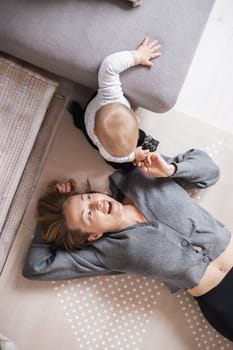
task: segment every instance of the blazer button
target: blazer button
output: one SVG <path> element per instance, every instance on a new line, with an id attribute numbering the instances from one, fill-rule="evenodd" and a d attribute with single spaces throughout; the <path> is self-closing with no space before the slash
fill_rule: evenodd
<path id="1" fill-rule="evenodd" d="M 187 242 L 184 238 L 181 242 L 182 247 L 187 247 L 188 245 L 188 240 Z"/>
<path id="2" fill-rule="evenodd" d="M 210 262 L 210 258 L 208 256 L 204 256 L 203 258 L 203 262 L 207 263 Z"/>

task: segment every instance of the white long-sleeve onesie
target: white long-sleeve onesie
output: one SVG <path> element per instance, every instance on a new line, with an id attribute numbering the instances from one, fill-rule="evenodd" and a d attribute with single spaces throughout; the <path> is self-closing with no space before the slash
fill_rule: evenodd
<path id="1" fill-rule="evenodd" d="M 122 90 L 120 79 L 120 73 L 129 68 L 135 65 L 134 59 L 132 54 L 128 51 L 122 51 L 110 55 L 105 58 L 102 63 L 99 69 L 98 76 L 98 82 L 99 86 L 97 94 L 90 102 L 87 107 L 85 113 L 84 119 L 87 132 L 90 138 L 93 142 L 98 148 L 100 153 L 105 160 L 112 162 L 119 163 L 132 162 L 135 157 L 135 153 L 133 152 L 127 156 L 123 157 L 114 157 L 106 151 L 98 138 L 94 133 L 95 120 L 95 116 L 98 109 L 103 106 L 110 103 L 120 103 L 125 105 L 130 108 L 130 103 L 125 97 Z"/>

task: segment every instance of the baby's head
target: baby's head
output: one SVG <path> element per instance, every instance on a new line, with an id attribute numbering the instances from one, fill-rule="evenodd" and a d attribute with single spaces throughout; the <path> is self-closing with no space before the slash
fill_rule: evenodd
<path id="1" fill-rule="evenodd" d="M 95 122 L 94 131 L 96 135 L 107 152 L 111 155 L 115 157 L 123 157 L 127 156 L 135 150 L 137 146 L 138 136 L 139 131 L 138 129 L 139 123 L 139 119 L 134 112 L 126 106 L 120 103 L 110 103 L 105 105 L 98 110 L 96 114 Z"/>

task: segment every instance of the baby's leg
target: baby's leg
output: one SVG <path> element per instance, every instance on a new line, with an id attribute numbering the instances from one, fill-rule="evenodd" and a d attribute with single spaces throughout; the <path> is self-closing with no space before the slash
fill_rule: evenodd
<path id="1" fill-rule="evenodd" d="M 92 141 L 87 133 L 85 125 L 84 120 L 85 111 L 78 102 L 74 101 L 71 101 L 70 105 L 68 106 L 68 110 L 72 116 L 75 127 L 76 127 L 81 130 L 89 143 L 93 148 L 98 149 L 94 143 Z"/>

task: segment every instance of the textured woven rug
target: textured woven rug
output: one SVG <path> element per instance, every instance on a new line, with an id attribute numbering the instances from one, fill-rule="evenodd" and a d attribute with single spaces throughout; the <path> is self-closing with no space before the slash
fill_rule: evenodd
<path id="1" fill-rule="evenodd" d="M 16 206 L 12 209 L 17 190 L 22 176 L 25 176 L 26 164 L 45 116 L 53 95 L 58 84 L 16 63 L 2 57 L 0 57 L 0 266 L 1 269 L 7 255 L 16 231 L 16 223 L 19 223 L 25 208 L 23 197 L 26 193 L 30 193 L 33 186 L 41 159 L 41 155 L 34 154 L 34 168 L 36 171 L 31 179 L 23 182 L 23 190 Z"/>

